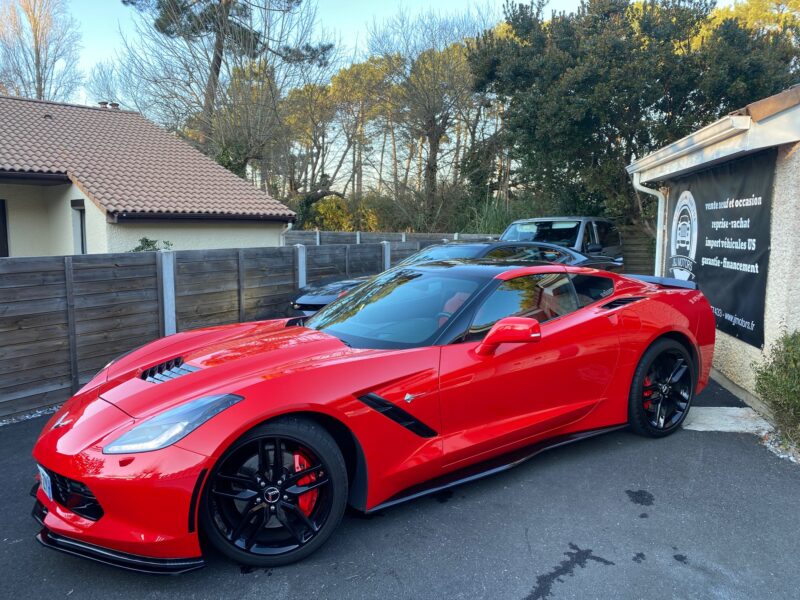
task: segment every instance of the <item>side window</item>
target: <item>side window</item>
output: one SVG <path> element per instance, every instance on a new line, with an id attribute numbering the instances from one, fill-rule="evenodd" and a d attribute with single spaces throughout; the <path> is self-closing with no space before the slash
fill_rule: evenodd
<path id="1" fill-rule="evenodd" d="M 577 300 L 580 307 L 586 306 L 596 301 L 604 298 L 612 294 L 614 289 L 613 280 L 606 277 L 587 275 L 572 275 L 572 282 L 577 296 Z"/>
<path id="2" fill-rule="evenodd" d="M 598 221 L 596 222 L 598 238 L 599 238 L 598 243 L 605 248 L 609 247 L 620 246 L 620 237 L 617 228 L 613 225 L 607 222 Z"/>
<path id="3" fill-rule="evenodd" d="M 504 282 L 487 298 L 477 312 L 470 327 L 467 338 L 471 341 L 480 340 L 498 320 L 511 316 L 518 316 L 536 319 L 542 322 L 576 311 L 578 306 L 570 280 L 566 275 L 558 273 L 548 273 L 520 277 Z"/>

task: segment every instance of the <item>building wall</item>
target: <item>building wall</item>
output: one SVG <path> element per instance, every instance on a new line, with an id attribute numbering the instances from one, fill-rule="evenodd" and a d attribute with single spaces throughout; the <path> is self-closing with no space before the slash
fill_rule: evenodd
<path id="1" fill-rule="evenodd" d="M 87 254 L 105 253 L 109 252 L 108 245 L 108 225 L 105 213 L 91 200 L 84 201 L 85 211 L 86 247 Z"/>
<path id="2" fill-rule="evenodd" d="M 800 277 L 796 276 L 800 257 L 800 158 L 800 144 L 782 146 L 779 150 L 773 193 L 771 223 L 771 247 L 767 286 L 764 322 L 765 348 L 769 348 L 784 331 L 800 329 Z M 733 337 L 718 331 L 715 351 L 714 366 L 732 381 L 755 395 L 755 382 L 752 365 L 763 358 L 763 351 L 744 343 Z"/>
<path id="3" fill-rule="evenodd" d="M 281 245 L 281 234 L 285 228 L 284 223 L 245 221 L 213 222 L 191 221 L 146 221 L 108 224 L 105 213 L 72 184 L 49 186 L 36 185 L 0 184 L 0 199 L 7 200 L 9 252 L 11 257 L 72 255 L 80 251 L 79 241 L 74 234 L 80 229 L 74 223 L 78 212 L 71 208 L 71 200 L 84 200 L 87 253 L 127 252 L 137 246 L 141 237 L 172 242 L 174 250 L 201 249 L 214 249 L 277 246 Z"/>
<path id="4" fill-rule="evenodd" d="M 74 254 L 75 242 L 73 235 L 73 210 L 70 204 L 70 200 L 83 199 L 85 204 L 90 203 L 76 186 L 69 184 L 51 186 L 7 184 L 0 184 L 0 198 L 6 200 L 8 223 L 9 253 L 11 257 L 24 256 L 44 256 Z"/>
<path id="5" fill-rule="evenodd" d="M 126 252 L 137 246 L 141 237 L 171 242 L 173 250 L 241 248 L 252 247 L 279 246 L 282 232 L 286 227 L 283 223 L 265 221 L 261 222 L 238 221 L 220 222 L 185 221 L 176 220 L 167 222 L 145 221 L 116 223 L 107 223 L 108 252 Z"/>

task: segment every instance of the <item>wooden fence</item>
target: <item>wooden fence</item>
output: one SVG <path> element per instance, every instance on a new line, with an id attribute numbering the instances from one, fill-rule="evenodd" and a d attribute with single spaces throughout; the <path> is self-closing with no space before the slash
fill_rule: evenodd
<path id="1" fill-rule="evenodd" d="M 166 334 L 201 327 L 284 316 L 289 302 L 301 286 L 325 279 L 373 274 L 392 266 L 427 245 L 440 241 L 406 234 L 406 241 L 380 241 L 361 233 L 360 243 L 290 246 L 285 247 L 0 259 L 0 417 L 63 402 L 110 360 L 127 351 Z M 652 273 L 652 240 L 625 231 L 626 272 Z M 317 232 L 294 232 L 305 235 Z"/>
<path id="2" fill-rule="evenodd" d="M 480 241 L 494 239 L 498 239 L 499 235 L 456 233 L 409 233 L 387 232 L 334 232 L 328 231 L 290 230 L 284 234 L 284 245 L 302 244 L 307 245 L 358 244 L 379 243 L 385 241 L 392 242 L 419 243 L 423 246 L 451 241 Z"/>
<path id="3" fill-rule="evenodd" d="M 398 263 L 424 245 L 419 242 L 388 242 L 298 247 L 284 247 L 0 259 L 0 417 L 64 402 L 110 360 L 129 350 L 166 334 L 201 327 L 285 316 L 288 305 L 301 286 L 324 279 L 373 274 Z"/>
<path id="4" fill-rule="evenodd" d="M 619 227 L 623 240 L 623 254 L 625 266 L 625 272 L 630 273 L 652 275 L 654 272 L 655 250 L 655 239 L 637 227 L 633 226 L 623 226 Z"/>

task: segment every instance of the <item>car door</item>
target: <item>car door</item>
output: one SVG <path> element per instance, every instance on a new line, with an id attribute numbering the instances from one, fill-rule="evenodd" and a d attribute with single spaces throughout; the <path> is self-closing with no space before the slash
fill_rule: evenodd
<path id="1" fill-rule="evenodd" d="M 604 398 L 604 392 L 612 376 L 619 352 L 615 323 L 607 318 L 586 319 L 586 314 L 579 308 L 576 293 L 565 270 L 547 267 L 548 271 L 504 281 L 478 307 L 463 342 L 443 346 L 440 361 L 440 396 L 446 467 L 457 468 L 532 442 L 550 432 L 564 428 L 588 415 Z M 541 321 L 541 340 L 537 342 L 501 345 L 493 355 L 486 357 L 475 352 L 482 338 L 496 321 L 507 316 L 524 316 Z"/>

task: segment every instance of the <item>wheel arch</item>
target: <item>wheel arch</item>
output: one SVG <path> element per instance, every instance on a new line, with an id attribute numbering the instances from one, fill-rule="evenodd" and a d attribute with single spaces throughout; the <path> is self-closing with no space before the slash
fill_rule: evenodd
<path id="1" fill-rule="evenodd" d="M 306 410 L 286 413 L 269 419 L 265 422 L 285 417 L 303 418 L 314 422 L 327 431 L 333 438 L 342 453 L 347 469 L 349 489 L 348 494 L 348 504 L 361 511 L 366 510 L 367 490 L 367 471 L 366 458 L 362 447 L 356 435 L 340 420 L 325 413 Z"/>
<path id="2" fill-rule="evenodd" d="M 683 346 L 688 352 L 692 361 L 692 365 L 695 378 L 695 386 L 700 378 L 699 368 L 700 370 L 700 359 L 699 352 L 696 345 L 689 335 L 680 331 L 675 330 L 671 330 L 662 333 L 654 338 L 645 349 L 643 354 L 654 344 L 663 339 L 670 339 L 677 342 Z"/>

